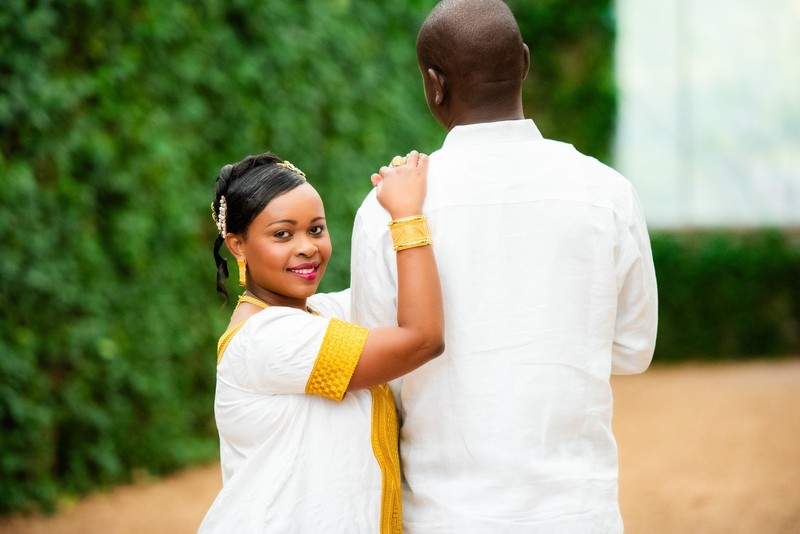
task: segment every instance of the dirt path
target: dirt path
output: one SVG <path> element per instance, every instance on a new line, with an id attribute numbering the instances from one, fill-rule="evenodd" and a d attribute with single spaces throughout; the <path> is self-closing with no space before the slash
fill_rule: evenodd
<path id="1" fill-rule="evenodd" d="M 621 469 L 620 498 L 627 534 L 800 534 L 800 358 L 777 361 L 716 365 L 688 365 L 672 368 L 653 368 L 643 375 L 615 378 L 615 431 L 619 440 Z M 0 534 L 178 534 L 194 532 L 220 486 L 217 464 L 184 472 L 165 480 L 122 487 L 106 494 L 95 495 L 64 508 L 60 514 L 52 518 L 20 517 L 0 519 Z"/>

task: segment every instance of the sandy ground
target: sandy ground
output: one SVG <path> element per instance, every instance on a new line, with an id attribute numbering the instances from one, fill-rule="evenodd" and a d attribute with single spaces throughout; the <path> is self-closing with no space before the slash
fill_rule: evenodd
<path id="1" fill-rule="evenodd" d="M 691 364 L 668 368 L 654 367 L 642 375 L 613 379 L 616 402 L 614 424 L 620 447 L 620 499 L 627 534 L 800 534 L 800 357 L 787 360 L 707 365 Z M 122 487 L 67 505 L 54 517 L 13 517 L 0 519 L 0 534 L 127 534 L 132 533 L 177 534 L 194 532 L 220 487 L 217 464 L 186 471 L 168 479 Z"/>

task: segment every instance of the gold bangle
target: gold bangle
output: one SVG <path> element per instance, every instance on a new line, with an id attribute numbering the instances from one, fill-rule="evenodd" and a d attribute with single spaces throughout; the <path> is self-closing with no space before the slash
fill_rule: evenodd
<path id="1" fill-rule="evenodd" d="M 393 220 L 388 224 L 393 242 L 393 249 L 397 251 L 433 244 L 427 224 L 427 218 L 423 215 L 417 215 Z"/>

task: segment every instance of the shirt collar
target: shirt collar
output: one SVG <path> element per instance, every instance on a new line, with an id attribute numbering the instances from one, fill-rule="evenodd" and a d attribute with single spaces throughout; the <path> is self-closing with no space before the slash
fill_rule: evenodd
<path id="1" fill-rule="evenodd" d="M 456 126 L 447 134 L 443 144 L 443 148 L 450 148 L 458 146 L 466 146 L 498 142 L 514 142 L 536 140 L 543 138 L 537 127 L 531 119 L 499 121 Z"/>

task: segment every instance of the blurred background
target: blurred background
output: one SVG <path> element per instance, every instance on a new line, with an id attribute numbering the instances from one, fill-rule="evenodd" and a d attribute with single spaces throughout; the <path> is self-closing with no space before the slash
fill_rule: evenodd
<path id="1" fill-rule="evenodd" d="M 642 2 L 617 0 L 616 72 L 619 106 L 614 165 L 635 180 L 651 228 L 800 226 L 800 61 L 796 53 L 800 46 L 800 2 L 788 0 L 772 0 L 758 6 L 750 2 L 701 1 L 678 0 Z"/>
<path id="2" fill-rule="evenodd" d="M 247 155 L 270 149 L 303 169 L 325 199 L 335 251 L 322 291 L 340 290 L 349 285 L 349 238 L 355 211 L 370 188 L 369 174 L 399 152 L 436 150 L 446 134 L 428 113 L 413 51 L 417 29 L 435 1 L 404 0 L 203 0 L 192 2 L 76 0 L 72 2 L 5 0 L 0 11 L 0 228 L 0 513 L 55 509 L 59 499 L 215 460 L 218 446 L 213 417 L 215 342 L 231 314 L 215 293 L 212 245 L 216 230 L 209 209 L 218 169 Z M 533 57 L 524 91 L 525 109 L 546 137 L 562 140 L 622 171 L 637 187 L 649 222 L 660 289 L 660 330 L 654 366 L 684 361 L 771 358 L 800 353 L 800 192 L 800 5 L 792 0 L 738 1 L 509 0 Z"/>

